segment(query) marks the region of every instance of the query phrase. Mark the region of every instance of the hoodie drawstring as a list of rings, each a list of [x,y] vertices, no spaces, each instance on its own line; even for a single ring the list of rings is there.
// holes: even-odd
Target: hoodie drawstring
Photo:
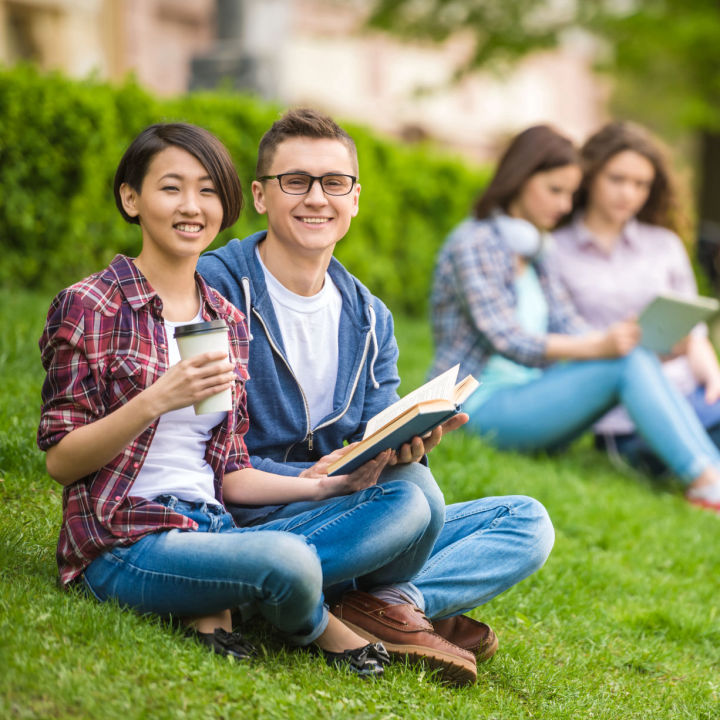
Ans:
[[[251,332],[251,305],[250,282],[248,277],[245,276],[241,278],[241,283],[244,295],[246,312],[246,320],[248,335],[248,339],[252,342],[253,336]]]
[[[372,382],[375,389],[379,389],[379,384],[376,379],[374,373],[374,365],[379,353],[379,348],[375,329],[376,319],[376,315],[373,307],[370,305],[368,306],[370,318],[370,333],[373,346],[373,354],[370,362],[369,371]]]

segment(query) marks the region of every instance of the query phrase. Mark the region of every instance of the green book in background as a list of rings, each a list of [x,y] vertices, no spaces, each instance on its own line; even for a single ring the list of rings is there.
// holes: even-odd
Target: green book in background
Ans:
[[[459,365],[457,365],[413,391],[369,420],[362,440],[342,457],[329,466],[328,471],[329,476],[350,473],[389,448],[396,450],[416,436],[423,436],[459,412],[462,404],[479,386],[479,382],[469,375],[461,381],[456,383]]]
[[[686,336],[695,325],[708,319],[720,310],[720,303],[717,299],[700,296],[690,297],[666,293],[656,297],[645,307],[638,318],[642,333],[640,345],[662,355],[670,353],[672,347]]]

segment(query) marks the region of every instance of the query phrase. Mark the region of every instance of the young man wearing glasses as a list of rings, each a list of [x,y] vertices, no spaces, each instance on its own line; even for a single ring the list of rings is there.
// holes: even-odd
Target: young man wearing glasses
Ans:
[[[332,119],[310,109],[290,111],[270,128],[260,142],[256,178],[251,187],[256,210],[267,215],[268,229],[203,255],[197,267],[206,280],[246,314],[251,336],[248,393],[250,428],[245,438],[253,466],[290,477],[349,442],[360,439],[368,419],[398,399],[397,349],[391,315],[384,304],[332,257],[335,245],[345,235],[359,208],[358,162],[354,141]],[[363,637],[381,639],[393,654],[425,659],[455,683],[474,681],[477,661],[493,656],[498,639],[488,626],[463,615],[536,571],[545,562],[553,543],[554,533],[545,509],[535,500],[521,496],[486,498],[447,507],[424,458],[445,432],[455,429],[468,418],[460,415],[424,439],[417,438],[400,449],[378,478],[376,483],[411,482],[424,492],[430,518],[423,548],[427,560],[417,574],[372,590],[328,588],[328,597],[337,596],[330,609]],[[297,515],[323,503],[295,503],[283,506],[230,508],[239,524],[257,524]],[[363,532],[381,539],[384,528],[369,526]]]

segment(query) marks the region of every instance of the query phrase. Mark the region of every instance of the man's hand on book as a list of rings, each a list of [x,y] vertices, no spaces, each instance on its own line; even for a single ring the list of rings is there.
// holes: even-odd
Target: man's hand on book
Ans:
[[[317,500],[348,494],[376,485],[379,476],[394,455],[393,450],[386,450],[349,474],[327,477],[327,467],[353,448],[358,443],[352,443],[323,457],[312,466],[301,473],[300,477],[317,479],[318,491]]]
[[[444,423],[433,430],[430,434],[423,438],[416,437],[409,443],[404,444],[389,462],[390,465],[411,463],[412,462],[417,462],[439,444],[443,435],[453,431],[465,424],[469,419],[468,413],[461,413],[456,414]]]

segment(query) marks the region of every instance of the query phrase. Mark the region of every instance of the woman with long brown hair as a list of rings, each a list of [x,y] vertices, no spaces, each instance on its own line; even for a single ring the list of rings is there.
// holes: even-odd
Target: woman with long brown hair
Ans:
[[[515,137],[501,159],[493,179],[476,206],[474,215],[452,232],[438,255],[431,300],[435,346],[434,373],[460,363],[462,374],[471,373],[484,382],[464,406],[471,418],[465,427],[501,448],[528,451],[560,449],[591,427],[609,409],[619,404],[624,406],[657,453],[687,485],[687,499],[720,510],[720,455],[687,403],[665,379],[655,356],[636,346],[641,333],[636,322],[622,320],[601,331],[588,328],[576,312],[567,293],[549,271],[543,257],[549,232],[571,208],[573,195],[581,180],[580,160],[571,142],[547,126],[536,126]]]
[[[583,178],[574,199],[574,212],[570,222],[555,233],[557,243],[551,259],[579,312],[590,326],[601,329],[622,318],[637,314],[656,296],[667,292],[690,296],[698,295],[695,279],[684,245],[678,236],[680,216],[675,183],[659,143],[641,126],[625,122],[611,122],[591,136],[581,149]],[[665,376],[686,397],[716,445],[720,446],[720,367],[704,326],[698,326],[663,364]],[[634,465],[658,472],[666,468],[638,433],[632,421],[622,409],[615,409],[594,427],[599,441]]]

